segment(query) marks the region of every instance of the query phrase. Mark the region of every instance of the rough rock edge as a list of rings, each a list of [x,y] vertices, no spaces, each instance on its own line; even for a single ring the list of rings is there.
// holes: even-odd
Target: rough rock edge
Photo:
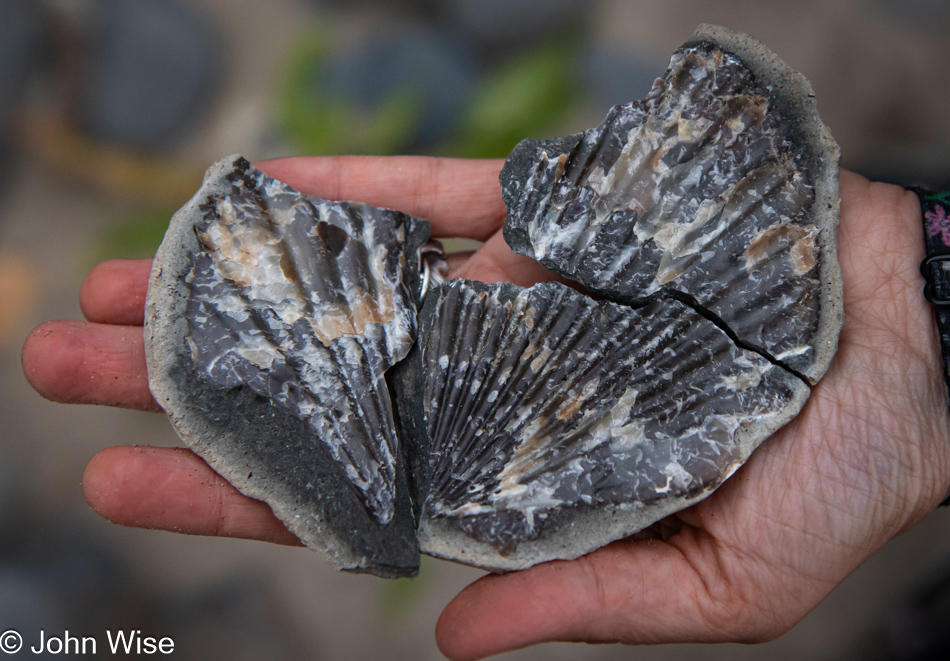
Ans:
[[[720,26],[704,24],[699,26],[693,36],[681,48],[687,48],[709,43],[737,57],[752,73],[758,83],[768,88],[781,107],[792,134],[803,151],[808,169],[813,174],[816,199],[808,215],[802,222],[819,226],[820,267],[819,322],[813,356],[797,356],[786,359],[780,363],[808,380],[810,385],[816,384],[826,371],[836,351],[843,318],[841,278],[836,249],[840,209],[838,174],[840,149],[820,117],[811,84],[803,75],[795,71],[763,44],[749,35]],[[512,209],[522,194],[521,187],[543,150],[551,154],[569,154],[584,137],[584,132],[551,140],[526,139],[518,144],[506,161],[500,177],[505,206]],[[506,222],[503,233],[506,241],[517,254],[534,257],[534,251],[524,232],[516,231]]]
[[[724,474],[722,482],[693,497],[625,510],[619,507],[577,508],[550,538],[522,542],[511,556],[503,557],[491,546],[468,537],[450,521],[425,517],[420,523],[419,540],[421,551],[430,555],[499,572],[523,569],[544,561],[576,558],[619,539],[632,535],[667,516],[705,499],[747,461],[754,449],[799,413],[810,393],[810,389],[826,372],[836,351],[843,319],[841,274],[837,256],[837,230],[840,218],[838,175],[840,149],[818,114],[814,93],[809,81],[790,67],[762,43],[747,34],[714,25],[700,25],[683,48],[709,42],[740,59],[760,83],[769,88],[783,108],[792,132],[800,137],[807,163],[813,175],[816,200],[804,222],[819,226],[820,268],[819,325],[814,355],[809,362],[794,358],[781,362],[808,380],[804,381],[778,366],[774,377],[787,382],[795,394],[783,411],[768,424],[751,423],[737,433],[738,459]],[[526,140],[519,144],[509,157],[501,177],[505,203],[520,196],[520,184],[525,178],[513,175],[533,166],[541,148],[552,149],[557,153],[569,153],[583,137],[583,133],[548,141]]]
[[[196,424],[195,415],[175,383],[174,371],[179,368],[179,349],[188,333],[188,322],[185,312],[188,299],[184,278],[194,265],[190,257],[200,250],[193,228],[195,218],[202,215],[199,206],[211,196],[229,192],[231,185],[222,175],[233,170],[239,155],[231,155],[216,162],[208,169],[201,188],[174,216],[154,260],[146,301],[144,338],[149,387],[155,399],[168,415],[177,434],[218,473],[246,496],[267,502],[275,514],[306,546],[323,554],[335,565],[346,571],[373,573],[388,578],[414,576],[419,566],[409,568],[381,566],[362,554],[357,554],[323,521],[299,514],[295,506],[296,494],[286,485],[281,483],[262,485],[248,481],[248,474],[259,467],[249,463],[247,455],[235,444],[231,451],[223,451],[214,437],[208,438],[217,431],[199,416]],[[414,544],[414,540],[405,540],[405,544]]]

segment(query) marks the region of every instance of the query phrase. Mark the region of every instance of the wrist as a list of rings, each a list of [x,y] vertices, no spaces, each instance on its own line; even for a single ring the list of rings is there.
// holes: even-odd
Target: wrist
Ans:
[[[853,388],[867,395],[868,400],[846,402],[855,423],[860,425],[874,453],[898,468],[895,472],[880,473],[883,505],[903,512],[904,526],[917,521],[946,497],[950,483],[950,408],[933,310],[922,294],[925,283],[918,266],[925,259],[924,231],[919,200],[914,194],[893,186],[872,183],[854,174],[842,172],[842,217],[838,243],[845,290],[845,321],[841,345],[854,354],[842,363],[854,366],[847,377]]]

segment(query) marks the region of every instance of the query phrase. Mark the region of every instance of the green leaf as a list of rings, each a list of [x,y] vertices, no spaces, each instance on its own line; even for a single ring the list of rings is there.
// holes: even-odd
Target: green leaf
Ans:
[[[547,44],[516,56],[484,81],[476,91],[465,115],[461,120],[458,140],[446,144],[445,151],[455,156],[470,157],[505,157],[520,140],[526,137],[547,137],[579,103],[577,96],[580,86],[577,68],[578,46],[567,41],[558,39]]]

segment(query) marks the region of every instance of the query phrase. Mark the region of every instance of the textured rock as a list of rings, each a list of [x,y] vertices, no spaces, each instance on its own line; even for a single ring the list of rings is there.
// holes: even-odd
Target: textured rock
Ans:
[[[602,125],[583,134],[551,141],[525,140],[515,148],[502,173],[503,194],[509,211],[504,236],[516,253],[530,256],[610,300],[632,303],[658,292],[680,292],[720,318],[744,344],[766,352],[815,383],[833,356],[841,321],[840,274],[834,254],[838,214],[838,148],[818,116],[810,84],[749,36],[706,25],[673,56],[670,67],[646,99],[613,108]]]
[[[119,0],[98,0],[81,5],[92,29],[83,43],[82,84],[78,86],[78,113],[84,129],[98,138],[132,148],[167,149],[170,142],[183,136],[212,101],[217,82],[223,72],[218,59],[226,55],[211,24],[189,3],[169,2],[165,0],[141,0],[134,2]]]
[[[201,191],[175,217],[156,260],[149,292],[146,336],[151,389],[184,439],[220,473],[246,494],[263,499],[302,541],[329,554],[342,568],[396,575],[413,572],[418,563],[408,488],[396,437],[385,372],[408,353],[414,342],[418,278],[418,250],[429,236],[428,224],[400,213],[352,203],[333,203],[304,196],[258,171],[242,158],[230,156],[211,168]]]
[[[592,299],[555,282],[524,289],[508,284],[485,285],[456,279],[428,297],[419,321],[429,453],[429,479],[419,540],[424,552],[497,569],[518,569],[551,558],[573,558],[635,532],[710,493],[747,458],[753,449],[800,410],[810,391],[801,380],[757,354],[740,348],[718,327],[681,302],[660,298],[638,309]]]
[[[553,282],[531,287],[433,279],[418,312],[428,224],[396,212],[306,198],[233,156],[212,168],[201,191],[175,218],[156,260],[148,300],[146,337],[152,390],[185,440],[243,493],[265,500],[292,531],[346,569],[397,577],[415,572],[418,551],[499,571],[582,555],[703,499],[733,473],[762,441],[797,414],[831,359],[842,320],[835,240],[837,221],[837,149],[817,115],[807,82],[747,36],[708,26],[674,55],[671,67],[646,100],[614,108],[603,125],[579,136],[518,145],[501,174],[509,213],[504,233],[512,247],[579,281],[604,301]]]
[[[500,179],[508,212],[504,236],[515,252],[530,256],[624,308],[547,285],[529,290],[447,286],[436,303],[427,300],[421,326],[430,463],[419,543],[425,552],[496,569],[515,569],[553,558],[571,558],[637,531],[705,496],[742,464],[756,446],[798,412],[833,356],[842,320],[840,275],[836,259],[838,149],[818,116],[809,83],[750,37],[707,25],[674,54],[669,69],[645,100],[615,107],[599,128],[553,141],[524,140],[507,160]]]

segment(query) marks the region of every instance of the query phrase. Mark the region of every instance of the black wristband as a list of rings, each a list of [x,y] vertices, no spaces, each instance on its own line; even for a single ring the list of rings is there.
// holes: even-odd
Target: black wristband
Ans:
[[[926,282],[923,292],[924,296],[933,307],[939,335],[943,362],[943,373],[950,392],[950,191],[942,192],[935,192],[919,187],[910,188],[919,196],[922,208],[926,251],[926,257],[920,266],[920,271]],[[950,495],[940,503],[940,507],[950,506]]]

